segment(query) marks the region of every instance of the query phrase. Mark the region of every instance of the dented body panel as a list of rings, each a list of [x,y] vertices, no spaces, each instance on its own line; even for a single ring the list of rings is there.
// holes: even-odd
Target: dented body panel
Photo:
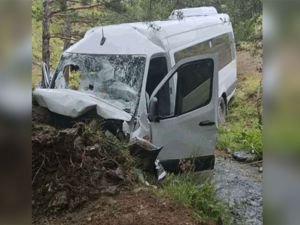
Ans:
[[[47,108],[52,112],[62,115],[71,117],[76,118],[83,115],[87,112],[93,109],[96,109],[98,115],[105,119],[113,119],[127,121],[131,120],[132,116],[124,111],[97,97],[96,96],[77,91],[66,89],[37,89],[33,92],[33,96],[40,106]]]
[[[204,16],[194,16],[195,10],[187,18],[177,19],[176,13],[167,21],[159,21],[147,23],[132,23],[100,27],[90,29],[81,40],[65,51],[51,81],[49,89],[37,89],[33,92],[33,96],[40,106],[47,108],[52,112],[73,118],[79,117],[92,110],[96,110],[98,116],[104,119],[122,121],[122,131],[129,136],[130,140],[139,140],[143,139],[153,144],[160,150],[158,158],[165,161],[174,160],[178,161],[192,157],[209,157],[209,162],[207,168],[212,168],[213,159],[217,131],[216,127],[217,107],[216,103],[224,88],[217,82],[226,80],[226,74],[236,74],[236,60],[219,71],[217,57],[200,53],[197,60],[210,59],[215,63],[211,81],[212,94],[209,102],[182,115],[175,115],[178,80],[177,75],[171,74],[173,69],[181,65],[195,62],[190,55],[178,61],[175,58],[175,53],[209,40],[213,37],[224,34],[232,33],[232,27],[228,15],[218,13],[210,8]],[[153,96],[146,92],[151,60],[160,57],[166,59],[167,69],[168,75],[172,78],[168,87],[170,91],[171,103],[174,109],[174,115],[170,118],[157,121],[149,121],[149,102]],[[199,85],[199,92],[193,91],[187,96],[189,104],[199,98],[205,85]],[[70,77],[74,74],[76,78],[79,72],[80,76],[79,84],[72,87]],[[166,80],[161,80],[155,89],[161,89]],[[203,121],[209,123],[200,126]],[[220,74],[224,78],[218,80]],[[102,43],[104,33],[105,39]]]

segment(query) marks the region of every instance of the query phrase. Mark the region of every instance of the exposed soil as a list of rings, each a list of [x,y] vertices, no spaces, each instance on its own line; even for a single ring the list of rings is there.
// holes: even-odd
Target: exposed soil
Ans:
[[[50,216],[62,214],[68,211],[72,211],[83,206],[87,202],[99,198],[99,196],[116,194],[121,191],[130,189],[134,181],[134,177],[131,172],[130,161],[129,157],[122,150],[122,143],[107,137],[97,128],[97,124],[88,124],[78,123],[71,128],[65,129],[60,129],[44,124],[37,122],[41,117],[36,115],[36,109],[33,113],[32,134],[32,201],[33,217],[37,218],[41,216]]]
[[[259,54],[255,54],[248,51],[242,50],[244,51],[238,51],[237,54],[237,70],[238,74],[256,74],[261,72],[262,70],[262,56]]]
[[[156,194],[154,189],[147,189],[138,182],[137,176],[132,169],[134,165],[129,155],[125,154],[122,150],[127,150],[125,146],[116,139],[106,137],[104,133],[99,131],[97,124],[89,124],[77,123],[71,128],[61,129],[41,123],[46,118],[42,109],[33,109],[32,137],[32,196],[33,224],[40,225],[65,225],[69,224],[82,225],[165,225],[175,224],[190,225],[214,225],[213,223],[201,222],[199,218],[195,218],[191,209]]]
[[[136,189],[132,191],[123,192],[114,197],[107,197],[99,198],[98,200],[91,203],[82,209],[65,215],[62,217],[45,221],[40,221],[42,225],[46,224],[53,225],[67,224],[82,225],[169,225],[173,224],[188,225],[214,225],[212,224],[202,223],[192,217],[194,217],[191,209],[186,208],[174,202],[162,197],[160,198],[149,190],[143,189]]]

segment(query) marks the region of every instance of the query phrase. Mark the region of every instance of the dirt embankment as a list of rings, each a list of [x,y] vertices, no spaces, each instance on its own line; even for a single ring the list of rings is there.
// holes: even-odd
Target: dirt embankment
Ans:
[[[168,225],[172,224],[193,225],[211,225],[207,223],[202,223],[193,218],[193,214],[191,209],[188,209],[168,199],[162,197],[158,198],[151,190],[136,189],[132,191],[122,192],[115,196],[108,197],[108,196],[103,197],[89,204],[80,210],[65,215],[52,221],[51,224],[63,224],[98,225]]]
[[[46,119],[42,111],[34,108],[33,112],[32,133],[32,194],[33,224],[44,225],[54,224],[97,225],[168,225],[172,224],[195,225],[211,225],[195,219],[192,210],[156,194],[155,190],[143,187],[138,182],[137,175],[133,172],[134,160],[129,156],[125,145],[114,138],[108,138],[104,133],[99,131],[99,126],[93,122],[88,125],[78,122],[74,127],[66,129],[59,129],[40,122]]]

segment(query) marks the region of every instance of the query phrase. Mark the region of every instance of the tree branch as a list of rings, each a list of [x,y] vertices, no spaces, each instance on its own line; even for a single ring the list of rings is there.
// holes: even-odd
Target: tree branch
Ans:
[[[77,41],[82,38],[82,36],[78,34],[73,33],[72,35],[71,33],[71,37],[66,37],[62,35],[64,34],[56,33],[54,34],[53,34],[49,37],[51,38],[64,40]]]

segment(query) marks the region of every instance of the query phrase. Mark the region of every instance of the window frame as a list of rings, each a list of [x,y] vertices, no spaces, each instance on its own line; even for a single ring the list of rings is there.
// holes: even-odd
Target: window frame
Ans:
[[[209,89],[210,88],[209,98],[206,102],[201,105],[199,105],[189,110],[179,114],[178,105],[179,98],[178,93],[178,84],[179,76],[177,77],[176,90],[177,88],[176,95],[175,111],[174,115],[175,117],[183,115],[196,110],[198,109],[206,106],[211,102],[213,93],[213,87],[214,73],[215,63],[213,59],[209,58],[205,59],[201,59],[189,62],[183,65],[176,70],[176,74],[178,69],[179,70],[181,67],[196,63],[200,61],[211,61],[212,65],[212,75],[210,79],[211,79],[210,85]]]
[[[151,63],[151,61],[156,59],[163,58],[164,58],[166,66],[166,74],[163,76],[166,76],[168,74],[169,70],[169,63],[167,59],[167,56],[164,54],[158,54],[153,56],[152,56],[149,61],[149,67],[148,65],[147,75],[145,88],[145,92],[147,92],[149,94],[147,91],[147,87],[149,78],[149,74]],[[156,87],[155,87],[152,92],[151,94],[152,94]],[[158,84],[164,79],[162,78],[160,82]]]
[[[202,108],[210,104],[212,100],[212,97],[214,92],[213,90],[216,71],[217,67],[216,68],[217,62],[217,54],[203,54],[205,55],[194,56],[182,59],[177,62],[171,69],[161,82],[156,88],[153,92],[149,99],[149,103],[154,97],[156,97],[159,91],[165,83],[169,81],[178,71],[181,67],[197,61],[207,60],[208,59],[212,60],[213,66],[212,76],[212,80],[210,88],[211,89],[209,101],[204,105],[191,110],[179,115],[176,114],[177,96],[177,90],[176,91],[176,95],[175,106],[174,115],[166,116],[162,117],[158,115],[159,119],[159,120],[163,120],[178,117],[187,114],[200,108]],[[176,81],[176,89],[177,89],[177,85],[178,79]]]
[[[159,52],[161,53],[156,53],[152,55],[152,56],[147,59],[147,64],[145,68],[145,72],[144,79],[145,79],[143,83],[143,89],[146,101],[146,110],[148,114],[149,112],[149,105],[151,97],[154,91],[170,72],[171,68],[172,69],[169,56],[166,52]],[[166,58],[167,68],[167,73],[165,76],[153,91],[151,95],[148,94],[146,90],[147,86],[148,77],[150,65],[151,60],[157,58],[161,58],[164,57]]]

